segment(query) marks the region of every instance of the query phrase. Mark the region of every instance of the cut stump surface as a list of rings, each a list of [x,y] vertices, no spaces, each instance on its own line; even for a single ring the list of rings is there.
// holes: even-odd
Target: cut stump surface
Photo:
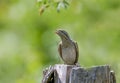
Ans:
[[[74,65],[69,65],[59,64],[54,65],[56,66],[51,66],[45,70],[44,70],[43,74],[44,74],[43,78],[42,83],[116,83],[115,73],[112,70],[111,72],[110,66],[106,65],[102,66],[97,66],[85,69],[86,68],[76,66]]]

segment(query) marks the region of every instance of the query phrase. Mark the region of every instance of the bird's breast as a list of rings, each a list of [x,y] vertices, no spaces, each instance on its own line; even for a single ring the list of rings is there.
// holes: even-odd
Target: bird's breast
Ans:
[[[70,65],[74,64],[76,56],[75,48],[73,47],[68,47],[66,48],[62,48],[62,57],[64,61],[66,64],[70,64]]]

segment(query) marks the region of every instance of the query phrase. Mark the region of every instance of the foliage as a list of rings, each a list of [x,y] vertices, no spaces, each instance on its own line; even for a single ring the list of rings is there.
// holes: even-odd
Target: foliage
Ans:
[[[60,1],[59,3],[54,1],[55,0],[41,0],[40,5],[38,6],[35,5],[39,3],[38,2],[27,0],[4,0],[0,1],[0,34],[0,83],[41,83],[42,75],[42,71],[45,67],[59,63],[63,63],[62,62],[57,51],[57,47],[60,40],[60,38],[54,34],[56,29],[61,28],[66,30],[71,34],[72,38],[78,42],[80,54],[79,61],[82,66],[87,67],[93,66],[96,65],[102,65],[107,64],[111,65],[111,68],[116,72],[117,80],[118,83],[120,82],[120,72],[119,74],[120,66],[120,59],[119,57],[120,53],[119,48],[120,50],[120,16],[119,18],[120,12],[120,0],[77,0],[67,1],[66,5],[67,5],[67,9],[65,10],[66,9],[61,10],[62,6],[59,7]],[[41,8],[43,5],[48,8],[45,8],[45,12],[41,15],[39,15],[39,7]],[[61,12],[60,13],[56,12],[57,7]],[[63,2],[64,0],[59,0]],[[47,1],[51,1],[50,3]],[[68,7],[67,3],[69,3]]]
[[[67,8],[69,4],[70,0],[39,0],[37,1],[39,6],[40,6],[40,14],[41,14],[49,7],[55,7],[58,12],[61,12],[59,11],[63,8]]]

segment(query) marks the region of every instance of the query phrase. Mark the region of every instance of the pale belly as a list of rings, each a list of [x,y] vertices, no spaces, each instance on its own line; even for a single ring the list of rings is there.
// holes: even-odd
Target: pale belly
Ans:
[[[66,64],[73,65],[75,61],[76,55],[76,53],[74,47],[72,48],[66,48],[63,50],[62,51],[62,56],[63,60],[65,63]]]

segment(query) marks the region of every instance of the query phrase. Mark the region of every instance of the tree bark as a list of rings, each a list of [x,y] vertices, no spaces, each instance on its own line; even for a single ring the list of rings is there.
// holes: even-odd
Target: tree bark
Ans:
[[[48,69],[44,70],[42,83],[116,83],[115,73],[112,70],[111,72],[110,66],[106,65],[102,66],[97,66],[85,69],[86,68],[76,66],[74,65],[68,65],[60,64],[56,64],[56,65],[51,67],[51,65]]]

